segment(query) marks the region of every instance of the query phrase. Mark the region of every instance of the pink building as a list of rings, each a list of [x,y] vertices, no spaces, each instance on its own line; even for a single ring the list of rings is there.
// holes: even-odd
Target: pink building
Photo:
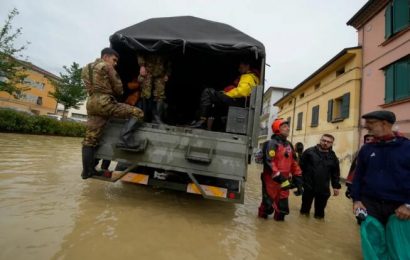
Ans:
[[[383,109],[392,111],[396,114],[397,120],[395,128],[410,138],[410,16],[410,1],[406,0],[369,0],[346,24],[358,29],[358,43],[362,48],[363,66],[361,98],[360,113],[362,115],[370,111]],[[363,129],[362,135],[366,132]]]

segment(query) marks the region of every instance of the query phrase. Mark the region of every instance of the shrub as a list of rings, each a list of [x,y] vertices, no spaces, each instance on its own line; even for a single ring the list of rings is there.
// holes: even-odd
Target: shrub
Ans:
[[[84,123],[76,122],[58,121],[58,120],[44,116],[39,116],[31,115],[27,113],[16,111],[8,109],[0,109],[0,132],[12,132],[32,134],[57,135],[62,136],[82,137],[85,133],[85,127]]]

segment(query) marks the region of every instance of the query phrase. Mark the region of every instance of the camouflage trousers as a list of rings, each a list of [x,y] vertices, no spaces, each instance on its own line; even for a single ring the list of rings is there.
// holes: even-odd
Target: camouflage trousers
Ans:
[[[140,76],[138,79],[142,81],[141,92],[141,97],[145,99],[147,99],[151,98],[151,94],[153,96],[155,101],[162,100],[166,99],[165,98],[165,88],[166,82],[164,79],[165,75],[163,75],[155,76],[149,73],[145,76]]]
[[[108,121],[112,117],[121,118],[125,119],[133,117],[143,120],[144,115],[143,111],[136,107],[132,106],[122,103],[118,103],[113,96],[105,94],[100,94],[96,93],[89,97],[86,106],[87,110],[88,118],[86,126],[86,132],[85,137],[82,143],[84,147],[85,146],[89,146],[96,147],[102,135],[104,128]]]

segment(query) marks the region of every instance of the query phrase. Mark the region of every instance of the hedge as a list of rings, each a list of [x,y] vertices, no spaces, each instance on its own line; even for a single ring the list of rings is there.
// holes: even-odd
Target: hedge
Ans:
[[[83,137],[85,133],[85,125],[79,122],[63,121],[59,121],[55,119],[44,116],[38,116],[12,110],[4,109],[0,109],[0,132],[11,132],[31,134],[56,135],[60,136]]]

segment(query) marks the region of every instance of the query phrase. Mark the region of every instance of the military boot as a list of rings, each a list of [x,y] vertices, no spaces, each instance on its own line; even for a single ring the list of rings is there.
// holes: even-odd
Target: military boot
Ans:
[[[151,120],[151,113],[152,109],[151,100],[146,98],[142,98],[140,108],[143,110],[144,114],[144,121],[146,122],[150,122]]]
[[[106,159],[102,160],[101,167],[102,170],[108,170],[111,162],[110,160],[104,160]]]
[[[111,178],[111,175],[113,173],[107,170],[97,171],[95,168],[95,160],[96,162],[95,155],[95,147],[87,146],[83,146],[82,149],[82,158],[83,170],[81,175],[82,179],[86,179],[95,176],[109,178]]]
[[[140,127],[142,122],[138,119],[133,117],[128,120],[124,126],[121,131],[120,141],[116,144],[116,147],[122,149],[128,149],[132,150],[136,149],[140,149],[143,143],[143,142],[139,140],[135,140],[134,135],[135,130],[139,127]]]
[[[163,100],[159,100],[157,101],[156,101],[152,110],[152,123],[160,124],[164,124],[163,119],[164,114],[165,110],[165,104]]]
[[[96,170],[95,169],[95,163],[96,161],[94,157],[95,153],[95,148],[90,146],[83,146],[82,149],[82,158],[83,170],[81,175],[82,179],[86,179],[92,177],[92,176],[97,174]]]

